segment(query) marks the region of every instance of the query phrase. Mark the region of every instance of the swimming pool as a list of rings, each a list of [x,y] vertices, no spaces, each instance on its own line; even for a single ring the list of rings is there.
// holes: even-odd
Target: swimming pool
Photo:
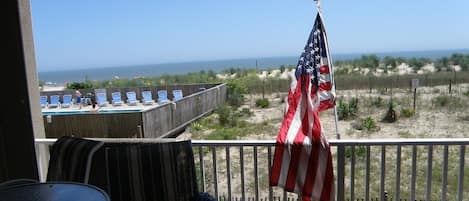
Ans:
[[[95,112],[92,112],[88,110],[80,110],[72,111],[74,110],[56,111],[42,111],[42,115],[45,116],[47,116],[52,115],[50,116],[57,115],[67,115],[86,114],[108,114],[127,113],[141,112],[144,110],[142,109],[101,109]]]

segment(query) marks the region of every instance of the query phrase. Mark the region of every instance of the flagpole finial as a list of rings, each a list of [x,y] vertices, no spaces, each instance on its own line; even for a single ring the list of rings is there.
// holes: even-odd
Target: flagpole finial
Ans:
[[[316,2],[317,10],[320,11],[320,0],[313,0]]]

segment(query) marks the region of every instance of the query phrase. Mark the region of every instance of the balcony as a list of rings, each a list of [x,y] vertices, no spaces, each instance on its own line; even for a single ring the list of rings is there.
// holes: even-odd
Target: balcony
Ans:
[[[469,158],[465,155],[469,138],[438,138],[422,139],[383,139],[361,140],[329,140],[332,147],[337,200],[452,200],[469,200],[469,164]],[[199,190],[208,192],[220,200],[290,201],[298,198],[296,194],[286,192],[279,188],[269,186],[268,182],[275,141],[261,141],[257,140],[237,141],[218,141],[192,140]],[[42,147],[51,145],[56,139],[36,139],[36,147],[41,178],[44,180],[46,167],[40,164],[47,164],[48,154]],[[147,142],[156,141],[156,139],[143,139],[102,138],[98,139],[107,142],[134,142],[143,141]]]

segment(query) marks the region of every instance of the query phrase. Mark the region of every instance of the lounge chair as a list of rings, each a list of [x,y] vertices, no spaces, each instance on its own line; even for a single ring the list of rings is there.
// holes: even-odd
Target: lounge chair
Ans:
[[[123,104],[124,103],[121,98],[121,92],[113,92],[112,95],[112,105],[115,106],[119,106]]]
[[[72,95],[66,94],[68,95],[63,95],[62,100],[62,102],[61,107],[64,108],[69,108],[71,106],[72,102]]]
[[[151,91],[142,91],[142,103],[145,105],[150,105],[154,103],[156,102],[153,100]]]
[[[137,105],[139,102],[136,97],[136,93],[133,91],[128,91],[130,92],[126,92],[127,100],[127,104],[130,105]]]
[[[105,106],[110,103],[107,100],[107,98],[106,93],[102,92],[98,93],[96,93],[96,99],[98,106]]]
[[[51,95],[50,98],[50,103],[48,105],[49,108],[56,108],[60,106],[60,96],[58,95]]]
[[[158,95],[158,102],[161,103],[167,103],[171,101],[168,98],[167,94],[167,90],[159,90],[157,91]]]
[[[47,96],[40,96],[40,100],[41,108],[44,108],[48,105]]]
[[[183,94],[182,90],[178,89],[176,90],[174,90],[172,91],[173,95],[173,101],[175,101],[179,100],[183,98]]]

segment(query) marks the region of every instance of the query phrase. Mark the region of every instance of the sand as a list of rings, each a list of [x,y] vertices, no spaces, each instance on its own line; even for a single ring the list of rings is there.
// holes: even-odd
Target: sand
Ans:
[[[358,98],[360,103],[358,116],[348,120],[340,120],[337,125],[338,131],[342,139],[397,138],[442,138],[451,137],[456,138],[465,137],[469,137],[469,97],[463,94],[469,90],[469,84],[461,84],[453,86],[452,94],[448,93],[447,86],[425,87],[421,87],[417,89],[416,108],[416,114],[411,117],[405,117],[400,114],[401,108],[412,109],[413,105],[413,94],[407,90],[399,89],[394,89],[393,94],[393,100],[398,103],[396,110],[398,114],[398,120],[394,123],[387,123],[381,122],[387,111],[387,104],[391,96],[390,92],[383,94],[374,89],[371,94],[368,90],[345,90],[336,92],[338,99],[347,100],[353,97]],[[282,100],[286,95],[286,92],[282,94],[275,94],[264,96],[270,100],[270,106],[267,108],[259,108],[255,106],[255,100],[262,96],[259,94],[251,94],[246,96],[245,104],[241,107],[249,108],[253,115],[245,120],[252,123],[260,123],[266,121],[270,121],[279,129],[282,119],[285,106]],[[337,139],[334,111],[331,109],[320,114],[321,123],[324,131],[328,139]],[[379,130],[371,131],[366,131],[354,129],[353,126],[359,118],[371,117],[377,124]],[[275,139],[278,133],[252,133],[243,138],[247,140],[256,139],[263,140],[261,139],[270,140]],[[447,97],[458,101],[459,106],[454,105],[438,106],[433,102],[439,96]],[[373,98],[381,97],[384,101],[384,106],[377,107],[366,105]],[[191,134],[189,130],[180,137],[189,138]]]

